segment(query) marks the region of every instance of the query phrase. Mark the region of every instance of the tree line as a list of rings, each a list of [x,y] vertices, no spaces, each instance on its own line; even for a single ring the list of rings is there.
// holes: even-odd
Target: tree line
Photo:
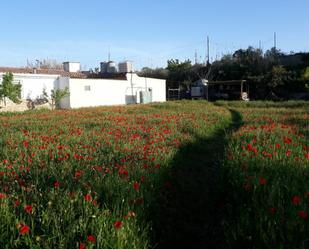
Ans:
[[[272,48],[264,53],[261,49],[255,48],[250,46],[246,49],[239,49],[233,53],[224,55],[221,59],[212,63],[200,64],[192,64],[191,60],[181,61],[175,59],[167,60],[167,68],[158,68],[154,69],[148,68],[143,68],[138,74],[143,77],[152,77],[166,79],[168,88],[180,87],[183,91],[188,90],[194,82],[200,79],[206,79],[212,81],[247,80],[250,85],[250,99],[269,99],[276,100],[283,99],[302,98],[302,96],[308,97],[309,93],[309,53],[292,53],[286,54],[275,48]]]

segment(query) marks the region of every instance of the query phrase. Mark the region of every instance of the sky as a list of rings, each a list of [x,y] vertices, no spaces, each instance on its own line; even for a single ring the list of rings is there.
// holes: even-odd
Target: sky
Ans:
[[[115,1],[95,0],[82,1],[78,0],[6,0],[1,3],[0,22],[2,23],[0,37],[0,66],[14,66],[19,67],[26,66],[27,60],[31,61],[47,59],[54,59],[60,62],[67,61],[80,61],[84,70],[99,67],[99,62],[108,60],[108,51],[110,51],[111,59],[117,62],[125,60],[132,60],[136,69],[144,67],[165,67],[168,59],[190,60],[194,62],[196,53],[199,62],[204,62],[206,55],[206,41],[208,35],[210,40],[210,57],[211,61],[235,50],[249,46],[262,47],[264,51],[272,47],[274,43],[274,31],[277,36],[277,47],[284,52],[297,52],[302,51],[309,52],[309,0],[235,0],[217,1],[199,0],[119,0]]]

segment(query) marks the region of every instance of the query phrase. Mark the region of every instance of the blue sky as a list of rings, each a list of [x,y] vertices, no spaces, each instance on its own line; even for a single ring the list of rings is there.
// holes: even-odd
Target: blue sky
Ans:
[[[199,61],[205,59],[206,36],[210,36],[210,55],[213,60],[221,55],[250,45],[258,47],[260,41],[264,50],[268,49],[273,46],[273,32],[277,32],[277,46],[283,51],[309,51],[309,0],[283,0],[279,1],[253,0],[216,1],[200,0],[157,0],[153,1],[143,0],[119,0],[115,1],[95,0],[82,1],[76,0],[39,0],[10,0],[1,3],[0,20],[2,24],[0,40],[0,66],[26,66],[27,57],[30,61],[47,58],[63,61],[80,61],[84,69],[97,67],[99,62],[107,59],[109,46],[111,53],[111,58],[116,61],[127,59],[133,60],[136,68],[147,66],[153,67],[166,66],[167,59],[176,58],[181,60],[188,59],[194,60],[194,54],[197,49]]]

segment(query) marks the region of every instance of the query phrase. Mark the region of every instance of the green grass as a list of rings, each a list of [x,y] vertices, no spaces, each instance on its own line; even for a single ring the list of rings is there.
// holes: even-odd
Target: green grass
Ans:
[[[304,212],[308,213],[309,176],[308,171],[308,102],[217,102],[213,104],[202,101],[178,101],[161,104],[119,107],[86,108],[75,110],[26,112],[0,114],[0,234],[1,248],[80,248],[84,245],[89,248],[307,248],[308,219],[304,219]],[[30,229],[23,234],[21,224],[27,225]],[[292,203],[295,196],[300,197],[300,203]],[[24,208],[28,205],[32,207],[30,211]]]

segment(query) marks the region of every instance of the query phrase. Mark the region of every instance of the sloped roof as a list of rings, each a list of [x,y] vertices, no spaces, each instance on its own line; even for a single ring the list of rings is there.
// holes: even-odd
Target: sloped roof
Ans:
[[[5,67],[0,67],[0,74],[2,71],[2,73],[29,74],[42,74],[59,75],[63,77],[78,78],[87,78],[87,76],[85,74],[77,72],[78,73],[72,72],[67,72],[63,70],[51,69],[42,69],[24,68]]]

